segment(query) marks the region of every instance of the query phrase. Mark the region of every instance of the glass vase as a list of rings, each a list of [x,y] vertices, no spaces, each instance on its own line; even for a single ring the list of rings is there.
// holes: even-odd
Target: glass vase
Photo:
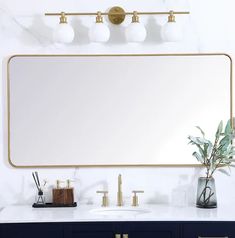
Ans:
[[[197,197],[197,199],[196,206],[200,208],[216,208],[217,206],[216,190],[215,185],[215,181],[213,177],[208,177],[210,178],[205,177],[201,177],[199,178],[198,178]]]

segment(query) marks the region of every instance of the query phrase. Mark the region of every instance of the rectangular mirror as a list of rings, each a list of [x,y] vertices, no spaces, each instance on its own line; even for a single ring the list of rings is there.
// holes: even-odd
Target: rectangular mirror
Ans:
[[[220,120],[227,120],[232,117],[232,87],[231,60],[229,56],[222,54],[185,54],[183,55],[49,55],[16,55],[11,57],[8,62],[8,97],[9,161],[14,167],[99,166],[141,166],[164,165],[192,165],[197,163],[192,156],[193,148],[188,145],[187,135],[197,133],[195,126],[199,125],[204,129],[208,136],[213,137],[218,124]]]

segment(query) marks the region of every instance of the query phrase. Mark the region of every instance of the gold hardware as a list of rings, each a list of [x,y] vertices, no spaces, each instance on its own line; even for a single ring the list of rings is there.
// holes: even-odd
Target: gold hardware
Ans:
[[[137,11],[134,11],[133,14],[132,19],[132,23],[139,23],[139,17]]]
[[[115,234],[115,238],[121,238],[121,234]]]
[[[134,194],[132,204],[132,206],[138,206],[139,205],[138,202],[138,198],[137,193],[144,193],[144,191],[140,190],[135,190],[131,192],[135,193]]]
[[[119,174],[118,179],[118,185],[117,200],[117,206],[123,206],[123,202],[122,191],[122,178],[121,174]]]
[[[56,188],[59,189],[60,189],[60,184],[63,183],[64,183],[64,181],[58,180],[56,180]]]
[[[109,21],[114,24],[117,25],[121,24],[125,19],[125,13],[124,9],[118,6],[114,6],[116,7],[113,7],[109,10],[108,15]]]
[[[128,234],[123,234],[123,238],[128,238]]]
[[[103,18],[100,11],[98,11],[97,14],[96,19],[96,23],[103,23]]]
[[[107,12],[100,12],[99,11],[100,15],[98,18],[98,23],[101,23],[100,18],[103,14],[104,15],[108,16],[110,22],[116,25],[118,25],[122,23],[125,19],[125,16],[128,15],[133,15],[133,12],[129,12],[125,12],[125,11],[122,7],[118,6],[114,6]],[[67,16],[82,16],[97,15],[97,13],[91,12],[72,12],[64,13],[66,12],[63,12],[59,13],[45,13],[45,16],[61,16],[61,20],[60,23],[67,23],[66,15]],[[166,12],[139,12],[138,11],[138,15],[171,15],[171,17],[175,17],[170,14],[174,11]],[[174,12],[174,14],[189,14],[191,13],[188,11],[177,11],[179,12]],[[138,17],[137,15],[136,15],[132,17],[132,22],[139,22],[138,21]],[[134,12],[136,12],[137,13],[135,10]]]
[[[67,18],[65,14],[65,12],[61,12],[60,16],[61,14],[60,18],[60,22],[58,23],[63,24],[67,24]]]
[[[102,207],[106,207],[109,205],[108,202],[109,204],[108,199],[108,195],[107,197],[108,191],[98,191],[95,193],[103,194],[102,201]]]
[[[97,12],[66,12],[65,15],[68,16],[96,16],[97,14]],[[122,13],[120,12],[116,12],[110,13],[110,10],[109,12],[101,12],[101,15],[105,16],[116,15],[116,16],[123,15],[133,15],[133,11],[131,12],[126,12]],[[138,10],[138,15],[169,15],[170,13],[170,11],[162,12],[139,12]],[[179,15],[190,14],[190,12],[188,11],[175,11],[174,13],[175,15]],[[61,14],[62,13],[55,12],[53,13],[45,13],[45,16],[60,16]]]
[[[175,19],[174,11],[170,11],[170,15],[168,17],[168,22],[176,22]]]
[[[210,237],[213,238],[230,238],[227,236],[223,237]],[[211,238],[209,237],[204,237],[198,236],[198,238]]]
[[[71,183],[76,181],[68,179],[66,181],[67,184],[67,188],[71,188]]]

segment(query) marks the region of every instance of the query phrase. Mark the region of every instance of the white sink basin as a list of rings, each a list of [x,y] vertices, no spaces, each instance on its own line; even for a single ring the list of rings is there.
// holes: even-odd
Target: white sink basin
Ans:
[[[97,215],[108,216],[116,216],[121,217],[143,215],[141,214],[149,213],[150,211],[150,210],[142,208],[135,207],[106,207],[108,208],[103,208],[93,209],[89,211]]]

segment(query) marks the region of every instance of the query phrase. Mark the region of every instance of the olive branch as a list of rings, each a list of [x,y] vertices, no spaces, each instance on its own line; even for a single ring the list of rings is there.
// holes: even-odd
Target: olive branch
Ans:
[[[231,123],[229,119],[223,131],[223,121],[220,121],[216,131],[214,142],[212,142],[205,138],[205,134],[203,130],[198,126],[196,127],[200,132],[202,136],[198,137],[188,136],[189,144],[197,146],[197,151],[194,151],[192,155],[203,165],[206,167],[206,177],[208,178],[212,177],[213,173],[217,170],[227,175],[230,175],[230,173],[222,167],[227,167],[230,171],[230,167],[235,167],[232,163],[235,162],[233,158],[235,154],[235,148],[233,145],[234,132]]]

